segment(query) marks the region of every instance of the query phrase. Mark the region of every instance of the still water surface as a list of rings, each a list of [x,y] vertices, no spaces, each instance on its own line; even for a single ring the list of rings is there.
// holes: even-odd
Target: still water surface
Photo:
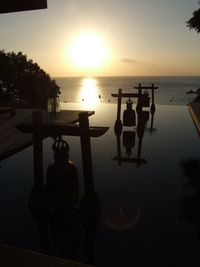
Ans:
[[[129,128],[124,127],[121,136],[117,139],[114,130],[117,106],[113,104],[100,104],[95,107],[95,115],[90,117],[90,125],[97,126],[110,126],[108,132],[100,138],[92,138],[91,143],[95,189],[99,199],[98,211],[100,210],[98,219],[90,234],[83,225],[66,223],[59,234],[63,237],[60,244],[52,245],[52,232],[48,233],[49,237],[50,249],[46,249],[44,239],[44,232],[28,208],[28,204],[33,184],[32,146],[26,149],[2,162],[0,172],[0,242],[24,248],[31,249],[60,256],[63,247],[68,250],[67,257],[98,266],[174,266],[188,263],[193,267],[195,262],[199,264],[200,228],[200,199],[199,182],[193,182],[185,175],[180,163],[184,160],[193,159],[200,160],[200,140],[186,106],[177,106],[157,105],[153,120],[153,125],[151,125],[151,113],[145,128],[141,146],[140,156],[145,162],[139,166],[134,163],[114,160],[120,148],[122,157],[127,157],[127,149],[130,158],[138,158],[138,151],[139,139],[137,135],[137,126]],[[79,137],[64,137],[70,147],[70,158],[76,165],[79,173],[80,195],[80,200],[84,193],[81,152]],[[44,149],[44,170],[45,176],[48,165],[53,162],[53,153],[51,147],[53,142],[52,138],[48,138],[43,141]],[[85,105],[71,104],[62,104],[62,109],[85,109]],[[123,139],[123,131],[132,131],[133,138],[128,149],[127,140]]]
[[[115,76],[117,77],[63,77],[55,78],[56,82],[60,88],[61,92],[60,98],[62,102],[76,103],[82,102],[88,100],[89,103],[93,102],[109,103],[107,102],[116,103],[116,99],[111,97],[111,93],[117,93],[118,88],[122,88],[124,92],[128,92],[133,93],[137,91],[133,88],[140,83],[144,86],[151,86],[151,84],[155,84],[159,88],[155,94],[155,103],[165,105],[185,105],[189,102],[193,100],[196,96],[195,94],[186,94],[186,92],[191,91],[195,91],[199,88],[200,84],[200,76],[182,76],[178,77],[174,76],[145,76],[121,77]],[[101,97],[99,100],[99,94]]]

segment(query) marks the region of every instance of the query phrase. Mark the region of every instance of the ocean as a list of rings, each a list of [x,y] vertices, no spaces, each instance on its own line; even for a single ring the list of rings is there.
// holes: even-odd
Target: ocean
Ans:
[[[192,101],[196,96],[196,94],[185,94],[190,90],[196,91],[200,86],[200,76],[178,76],[180,77],[172,76],[136,76],[132,77],[128,76],[119,77],[115,77],[59,77],[55,78],[56,82],[60,87],[61,93],[60,98],[61,102],[68,103],[75,103],[88,102],[92,103],[96,102],[109,103],[115,103],[116,99],[111,96],[111,93],[117,93],[119,88],[122,88],[123,92],[135,92],[137,91],[133,88],[140,83],[145,86],[151,86],[152,83],[159,88],[155,92],[155,103],[165,105],[187,105],[187,103]]]

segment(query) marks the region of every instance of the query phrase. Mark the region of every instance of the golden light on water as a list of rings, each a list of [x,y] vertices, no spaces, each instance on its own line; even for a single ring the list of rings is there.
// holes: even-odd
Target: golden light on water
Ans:
[[[88,107],[93,107],[99,104],[100,102],[100,94],[99,89],[98,89],[96,80],[93,78],[86,78],[82,80],[82,84],[79,97],[80,98],[82,103]]]
[[[99,36],[95,34],[91,33],[84,33],[77,37],[72,43],[69,50],[69,55],[71,59],[72,63],[78,67],[87,68],[95,68],[101,65],[106,61],[107,55],[107,51],[105,43],[103,39]]]

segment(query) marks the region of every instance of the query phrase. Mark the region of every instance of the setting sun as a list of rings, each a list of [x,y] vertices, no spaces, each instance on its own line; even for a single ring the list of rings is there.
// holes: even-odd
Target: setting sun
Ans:
[[[92,68],[97,67],[103,64],[105,61],[107,57],[107,51],[106,46],[104,40],[100,37],[94,34],[83,34],[79,36],[72,42],[69,53],[70,53],[70,57],[73,63],[77,66],[85,68]]]

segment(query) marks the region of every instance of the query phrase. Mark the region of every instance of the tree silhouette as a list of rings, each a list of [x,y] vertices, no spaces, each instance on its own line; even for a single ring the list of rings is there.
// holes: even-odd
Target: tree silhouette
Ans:
[[[187,27],[189,27],[190,29],[194,29],[194,30],[198,32],[196,33],[200,33],[200,7],[199,9],[194,11],[193,14],[193,16],[185,23],[187,23]]]
[[[56,85],[55,80],[51,80],[50,76],[42,69],[40,68],[38,64],[27,58],[27,56],[22,54],[22,52],[15,53],[11,52],[6,53],[4,50],[0,50],[0,102],[10,101],[14,99],[25,100],[28,104],[29,107],[46,107],[46,104],[48,96],[55,96],[60,93],[59,87]]]

